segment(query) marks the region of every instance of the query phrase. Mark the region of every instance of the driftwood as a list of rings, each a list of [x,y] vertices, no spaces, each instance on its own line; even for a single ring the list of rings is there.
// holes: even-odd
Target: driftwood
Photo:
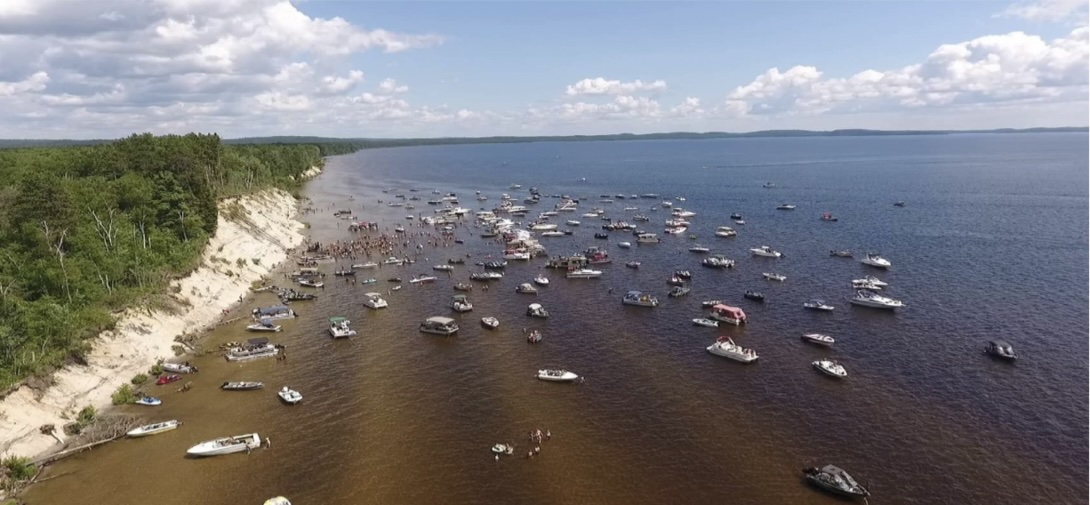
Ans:
[[[35,460],[32,463],[40,468],[67,457],[124,437],[127,432],[142,422],[138,417],[126,415],[102,416],[91,425],[85,428],[81,435],[73,439],[73,443],[84,442],[78,446],[64,449],[60,451]],[[42,426],[43,433],[46,427]],[[55,434],[51,433],[56,438]]]

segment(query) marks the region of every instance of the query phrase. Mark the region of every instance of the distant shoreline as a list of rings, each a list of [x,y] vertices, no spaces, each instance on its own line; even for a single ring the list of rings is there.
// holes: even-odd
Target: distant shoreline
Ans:
[[[695,140],[718,139],[769,138],[852,137],[906,136],[930,135],[1068,133],[1090,133],[1090,127],[1051,127],[1017,129],[1009,128],[978,130],[894,130],[848,129],[820,131],[816,130],[765,130],[735,133],[727,132],[674,132],[639,134],[626,133],[597,135],[460,137],[402,138],[287,136],[251,137],[224,139],[225,144],[351,144],[363,148],[404,147],[409,146],[552,142],[655,140]],[[115,139],[0,139],[0,148],[76,146],[109,143]]]

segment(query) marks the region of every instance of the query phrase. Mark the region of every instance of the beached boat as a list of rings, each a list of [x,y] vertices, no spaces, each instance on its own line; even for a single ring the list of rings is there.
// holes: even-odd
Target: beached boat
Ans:
[[[452,310],[459,313],[464,312],[473,311],[473,305],[468,299],[466,295],[454,295],[452,299],[450,306]]]
[[[303,398],[299,392],[284,386],[277,394],[285,403],[293,405],[299,403]]]
[[[454,320],[446,317],[435,316],[427,318],[424,322],[419,325],[419,332],[442,335],[452,335],[460,329]]]
[[[221,438],[200,443],[190,448],[186,451],[188,455],[198,457],[216,456],[248,451],[254,449],[259,448],[261,444],[261,437],[256,433]]]
[[[538,290],[530,283],[521,283],[516,289],[516,293],[529,294],[537,294]]]
[[[864,487],[858,483],[845,471],[833,465],[827,465],[821,468],[812,467],[803,469],[803,472],[808,482],[823,490],[836,494],[853,497],[866,497],[870,495],[869,491]]]
[[[531,317],[544,318],[548,318],[550,314],[542,305],[537,303],[534,303],[529,305],[527,309],[526,314]]]
[[[174,430],[182,424],[176,420],[167,421],[140,426],[127,432],[126,435],[134,438],[154,435]]]
[[[802,335],[801,338],[804,341],[821,345],[830,346],[835,343],[835,339],[828,335],[816,333],[808,333]]]
[[[555,382],[572,382],[579,379],[578,375],[569,371],[561,369],[543,369],[538,371],[536,376],[539,380]]]
[[[134,404],[138,405],[147,406],[157,406],[162,404],[161,400],[157,398],[148,396],[144,396],[135,400]]]
[[[487,316],[480,319],[483,326],[489,329],[496,329],[501,324],[497,318],[491,316]]]
[[[253,381],[238,381],[234,382],[223,382],[220,389],[231,391],[244,391],[260,389],[264,387],[263,382]]]
[[[750,363],[757,360],[759,357],[753,349],[745,348],[739,345],[735,344],[731,338],[727,336],[720,336],[715,343],[707,347],[707,351],[715,355],[727,358],[744,363]]]
[[[169,374],[167,375],[163,375],[158,377],[156,381],[156,385],[165,385],[174,382],[180,381],[183,378],[179,375],[175,374]]]
[[[333,338],[344,338],[356,336],[357,332],[349,327],[350,322],[346,317],[339,316],[329,318],[329,332]]]
[[[369,292],[364,294],[364,299],[362,303],[366,307],[373,309],[380,309],[388,307],[388,302],[382,298],[380,294],[376,292]]]
[[[708,316],[712,319],[729,324],[738,325],[746,323],[747,317],[743,310],[739,308],[723,304],[712,306],[712,313]]]
[[[694,325],[706,327],[717,328],[719,327],[719,322],[717,321],[705,318],[693,318],[692,321]]]
[[[254,323],[246,326],[246,331],[257,332],[278,332],[282,330],[281,325],[276,324],[270,319],[264,318]]]
[[[183,364],[175,363],[162,363],[161,365],[162,369],[166,372],[173,373],[180,373],[185,374],[194,373],[198,372],[197,368],[187,363]]]

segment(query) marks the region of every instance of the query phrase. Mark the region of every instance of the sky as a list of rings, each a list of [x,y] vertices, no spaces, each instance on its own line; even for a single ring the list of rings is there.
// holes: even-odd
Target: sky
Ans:
[[[965,129],[1088,125],[1089,121],[1090,37],[1087,0],[863,1],[517,1],[133,0],[0,0],[0,138],[115,138],[137,132],[167,133],[216,132],[227,138],[274,135],[314,135],[340,137],[410,137],[640,133],[675,131],[749,131],[769,129]]]

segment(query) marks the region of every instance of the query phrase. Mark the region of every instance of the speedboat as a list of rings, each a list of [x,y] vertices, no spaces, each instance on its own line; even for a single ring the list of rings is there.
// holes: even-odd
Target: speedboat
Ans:
[[[881,296],[871,291],[863,290],[858,290],[856,296],[850,299],[852,304],[868,307],[892,310],[898,308],[906,307],[902,301],[886,297]]]
[[[660,240],[655,234],[649,233],[645,233],[637,235],[637,243],[646,244],[656,244],[660,242]]]
[[[452,300],[450,307],[456,312],[467,312],[472,310],[473,306],[472,304],[465,295],[455,295]]]
[[[460,329],[454,320],[446,317],[434,316],[426,319],[419,327],[419,331],[426,333],[444,335],[448,336],[457,332]]]
[[[714,233],[716,237],[732,237],[737,235],[737,232],[733,228],[726,226],[719,226]]]
[[[711,249],[699,245],[695,245],[695,246],[688,248],[689,252],[698,253],[709,253]]]
[[[1013,361],[1017,359],[1017,355],[1010,344],[1004,341],[992,340],[994,341],[988,341],[985,350],[986,353],[999,358]]]
[[[878,268],[888,269],[891,265],[891,262],[877,254],[872,253],[868,253],[864,259],[860,261],[866,265]]]
[[[296,280],[300,286],[316,288],[321,288],[325,285],[323,281],[305,278],[300,278]]]
[[[569,371],[561,369],[542,369],[538,371],[536,376],[539,380],[557,382],[572,382],[580,378],[578,375]]]
[[[572,226],[580,226],[581,224],[581,222],[577,220],[567,220],[566,223],[567,225]]]
[[[528,316],[532,317],[543,318],[549,318],[549,313],[542,305],[537,303],[534,303],[529,305],[526,312]]]
[[[848,374],[845,368],[835,360],[827,359],[813,361],[812,366],[813,366],[823,373],[830,376],[838,378],[845,378]]]
[[[540,234],[541,237],[561,237],[572,233],[569,231],[545,231]]]
[[[701,302],[703,308],[710,308],[715,306],[718,305],[725,304],[725,301],[721,300],[706,300]]]
[[[833,311],[835,307],[827,304],[823,300],[817,299],[813,299],[803,304],[804,308],[812,310],[825,311]]]
[[[816,333],[808,333],[801,336],[803,341],[809,342],[821,345],[830,346],[835,343],[835,339],[828,335]]]
[[[432,268],[437,271],[453,271],[454,269],[455,268],[451,265],[447,264],[441,264],[437,265],[434,265]]]
[[[382,298],[379,293],[373,292],[369,292],[364,294],[364,298],[363,305],[372,309],[379,309],[388,307],[388,302]]]
[[[570,271],[566,273],[566,277],[570,279],[596,279],[601,277],[602,273],[601,271],[591,269],[583,268]]]
[[[628,305],[648,307],[656,307],[659,303],[658,299],[650,295],[645,294],[639,291],[630,291],[623,296],[622,301],[623,305]]]
[[[706,258],[701,262],[702,266],[719,269],[732,268],[735,266],[735,262],[721,255],[713,255],[713,256]]]
[[[354,336],[358,333],[349,327],[350,322],[347,318],[339,316],[329,318],[329,332],[333,338],[344,338]]]
[[[499,443],[492,446],[491,451],[496,454],[510,455],[514,454],[514,446],[512,445]]]
[[[765,296],[762,293],[750,290],[746,290],[744,294],[744,298],[749,299],[755,301],[762,302],[765,300]]]
[[[719,328],[719,322],[717,321],[705,318],[693,318],[692,321],[694,325],[715,328]]]
[[[835,222],[839,220],[838,219],[830,213],[825,212],[827,213],[823,213],[820,219],[823,221]]]
[[[490,316],[482,317],[481,321],[482,325],[490,329],[495,329],[499,326],[500,322],[497,318]]]
[[[895,208],[896,207],[905,207],[905,205],[906,205],[904,201],[898,201],[894,203]]]
[[[861,485],[856,482],[847,472],[833,465],[827,465],[821,468],[812,467],[803,469],[803,472],[806,476],[807,481],[823,490],[836,494],[854,497],[866,497],[870,495],[869,491]]]
[[[686,296],[690,293],[691,289],[686,287],[678,286],[672,289],[668,294],[669,297],[676,298]]]
[[[281,326],[274,323],[269,318],[264,318],[254,323],[246,326],[246,331],[259,332],[278,332],[282,330]]]
[[[776,207],[778,211],[779,210],[793,210],[797,207],[793,204],[789,204],[785,203],[780,205]]]
[[[854,279],[851,284],[852,288],[859,289],[877,291],[882,289],[882,286],[879,285],[865,279]]]
[[[174,382],[179,381],[183,378],[179,375],[175,374],[170,374],[158,377],[156,381],[156,385],[165,385]]]
[[[221,389],[231,391],[243,391],[260,389],[264,387],[263,382],[251,381],[240,381],[236,382],[225,382],[221,385]]]
[[[670,278],[667,282],[667,284],[675,286],[680,286],[684,285],[685,280],[675,275]]]
[[[750,363],[758,359],[758,355],[751,349],[735,344],[731,338],[727,336],[720,336],[716,342],[707,348],[707,351],[718,356],[724,357],[744,363]]]
[[[165,372],[174,373],[181,373],[185,374],[198,372],[197,368],[193,366],[187,364],[173,363],[162,363],[162,368]]]
[[[766,272],[762,274],[766,280],[772,280],[782,282],[786,280],[786,276],[776,273],[770,273]]]
[[[470,275],[470,280],[485,281],[498,280],[503,278],[503,274],[499,272],[491,271],[487,272],[474,273]]]
[[[621,242],[616,245],[621,248],[631,248],[631,243],[629,242]]]
[[[472,285],[467,283],[458,283],[453,286],[453,290],[454,289],[458,291],[472,291]]]
[[[170,420],[162,422],[140,426],[127,432],[126,435],[130,437],[140,437],[149,436],[162,433],[176,429],[181,423],[176,420]]]
[[[157,406],[162,404],[161,400],[157,398],[148,396],[144,396],[135,400],[134,404],[138,405],[149,406]]]
[[[278,393],[278,395],[284,402],[292,405],[296,404],[302,400],[302,396],[299,392],[284,386]]]
[[[775,250],[768,246],[762,246],[755,248],[751,248],[750,250],[753,255],[765,257],[778,258],[782,257],[782,253]]]
[[[736,225],[744,225],[747,223],[743,220],[741,219],[737,219],[733,221]]]
[[[868,275],[861,280],[868,282],[872,284],[881,287],[885,287],[889,284],[873,276]]]
[[[257,433],[227,437],[217,439],[200,443],[190,448],[186,451],[188,455],[199,457],[213,456],[229,454],[241,452],[259,448],[261,444],[261,439]]]
[[[437,277],[433,276],[425,275],[421,275],[412,277],[409,282],[410,284],[431,283],[437,280]]]
[[[533,280],[534,283],[543,286],[547,286],[550,282],[548,278],[543,275],[537,275]]]
[[[830,250],[830,256],[835,257],[840,257],[853,258],[853,253],[849,250]]]
[[[396,265],[400,266],[405,262],[403,261],[405,260],[394,257],[389,257],[389,258],[383,261],[382,264],[385,265]]]
[[[690,271],[684,270],[678,270],[674,272],[674,276],[675,276],[682,279],[688,280],[692,278],[692,275]]]
[[[516,293],[529,294],[537,294],[538,290],[530,283],[521,283],[516,289]]]
[[[730,219],[735,220],[740,220],[743,218],[741,214],[739,213],[733,213],[730,215]]]
[[[527,336],[527,342],[532,344],[541,342],[543,339],[542,333],[538,330],[532,330]]]

